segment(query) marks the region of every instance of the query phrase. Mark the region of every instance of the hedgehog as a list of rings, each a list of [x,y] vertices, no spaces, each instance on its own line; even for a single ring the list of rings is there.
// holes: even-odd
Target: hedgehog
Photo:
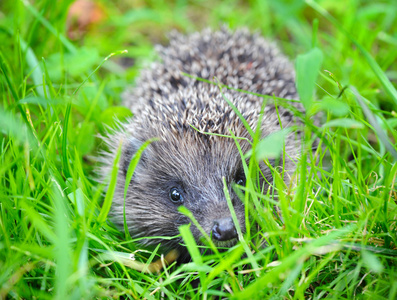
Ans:
[[[245,186],[246,181],[240,149],[244,154],[252,148],[252,137],[235,109],[239,112],[253,130],[257,130],[264,98],[258,95],[269,95],[287,99],[298,99],[293,66],[274,44],[246,29],[230,30],[225,27],[217,31],[208,29],[188,35],[172,32],[168,46],[155,46],[159,59],[142,71],[133,88],[124,95],[123,104],[132,111],[133,116],[104,138],[109,150],[102,154],[101,174],[109,177],[118,148],[122,144],[116,188],[110,212],[110,219],[122,229],[124,225],[124,208],[126,224],[132,237],[138,239],[143,246],[153,246],[161,243],[162,248],[178,250],[181,260],[189,260],[189,255],[177,230],[180,225],[193,223],[190,219],[179,211],[178,207],[182,205],[189,209],[202,228],[217,247],[230,247],[236,244],[239,237],[229,209],[224,190],[224,179],[226,183],[240,229],[245,233],[245,208],[236,191],[236,186]],[[298,122],[292,113],[285,108],[267,104],[264,109],[259,129],[262,138]],[[285,139],[285,155],[282,163],[288,174],[292,174],[296,168],[294,160],[299,157],[300,142],[295,133]],[[125,200],[124,193],[128,168],[134,155],[145,142],[155,138],[144,151],[129,183]],[[261,183],[265,190],[273,180],[269,165],[263,162],[258,164],[263,175]],[[202,245],[202,234],[198,228],[191,224],[190,229],[197,243]],[[231,135],[239,137],[239,149]],[[230,87],[221,91],[218,84]],[[165,236],[177,237],[173,239],[160,239]],[[297,109],[301,109],[299,102],[294,102]],[[267,162],[276,165],[276,159]],[[224,99],[228,98],[235,108]]]

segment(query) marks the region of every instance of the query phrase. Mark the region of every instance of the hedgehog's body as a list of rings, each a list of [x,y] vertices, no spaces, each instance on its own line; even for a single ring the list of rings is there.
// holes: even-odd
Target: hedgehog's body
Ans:
[[[257,35],[252,35],[243,29],[233,33],[225,29],[217,32],[205,31],[188,36],[172,35],[169,47],[159,47],[158,52],[162,61],[153,64],[151,68],[144,70],[131,94],[126,97],[124,104],[134,112],[134,117],[119,130],[107,139],[111,149],[109,155],[104,157],[105,165],[101,172],[108,174],[121,140],[123,148],[117,185],[111,212],[114,222],[122,226],[124,197],[125,175],[132,157],[142,143],[151,138],[158,138],[145,151],[130,183],[125,202],[125,209],[127,225],[133,237],[174,236],[178,234],[178,226],[189,223],[189,219],[178,212],[178,205],[186,206],[206,232],[219,245],[233,245],[237,237],[223,190],[225,177],[240,227],[245,230],[245,209],[232,188],[233,184],[245,182],[241,156],[234,140],[230,138],[204,134],[197,131],[192,126],[201,131],[229,136],[233,134],[247,139],[238,139],[243,153],[250,149],[251,137],[241,121],[224,99],[228,98],[238,109],[252,128],[256,129],[263,98],[229,89],[224,89],[224,97],[216,85],[197,80],[182,73],[221,83],[233,88],[285,98],[297,99],[293,69],[287,59],[280,54],[276,48]],[[292,124],[292,114],[280,107],[278,116],[274,107],[269,105],[265,107],[261,128],[263,137],[280,129],[279,118],[284,128]],[[292,135],[286,139],[286,154],[285,167],[292,172],[295,168],[291,158],[298,156],[299,142]],[[161,241],[168,248],[179,248],[180,239]],[[261,168],[265,177],[271,182],[271,173],[264,163]],[[192,226],[192,233],[198,242],[201,235],[196,227]],[[146,238],[143,243],[149,245],[160,241]]]

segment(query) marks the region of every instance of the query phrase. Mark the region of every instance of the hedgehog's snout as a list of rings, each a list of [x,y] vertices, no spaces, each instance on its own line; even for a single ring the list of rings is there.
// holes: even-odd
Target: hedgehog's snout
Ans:
[[[232,239],[237,238],[237,232],[234,225],[233,221],[231,217],[227,217],[229,218],[223,218],[215,220],[212,229],[212,236],[215,240],[222,241],[227,241]]]

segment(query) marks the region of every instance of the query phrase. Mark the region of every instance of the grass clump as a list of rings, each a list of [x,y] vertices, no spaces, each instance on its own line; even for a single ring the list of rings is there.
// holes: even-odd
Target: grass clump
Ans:
[[[174,299],[223,297],[239,299],[280,298],[284,299],[357,298],[395,299],[397,295],[397,233],[396,154],[397,68],[395,3],[391,1],[373,2],[362,1],[345,3],[334,2],[234,1],[197,2],[179,1],[138,1],[134,7],[126,1],[100,1],[94,3],[99,18],[83,28],[75,28],[68,14],[71,1],[4,1],[0,3],[0,268],[0,299],[59,298]],[[308,114],[300,116],[305,123],[301,160],[297,164],[298,181],[295,187],[286,186],[282,180],[282,170],[275,169],[273,185],[279,192],[258,190],[254,181],[247,183],[243,197],[252,221],[248,223],[251,229],[236,246],[224,252],[201,256],[186,227],[180,230],[193,257],[191,264],[163,266],[159,249],[144,250],[106,221],[107,206],[102,206],[104,187],[95,182],[93,157],[101,146],[97,135],[105,133],[107,126],[114,126],[114,116],[122,120],[132,115],[120,102],[120,95],[132,82],[145,62],[153,59],[152,43],[165,41],[165,34],[172,29],[189,32],[208,26],[218,27],[221,22],[233,28],[246,26],[276,41],[291,58],[297,57],[298,89]],[[257,158],[266,159],[267,153],[256,138]],[[309,115],[323,113],[323,125],[314,124]],[[246,166],[246,172],[259,176],[254,162]],[[285,100],[275,99],[279,105],[289,105]],[[283,132],[272,140],[282,142]],[[122,67],[132,62],[132,68]],[[317,100],[312,99],[314,89]]]

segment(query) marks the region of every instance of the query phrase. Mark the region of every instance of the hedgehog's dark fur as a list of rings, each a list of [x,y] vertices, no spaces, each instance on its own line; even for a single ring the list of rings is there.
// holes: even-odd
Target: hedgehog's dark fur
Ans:
[[[133,111],[134,117],[105,139],[111,150],[102,156],[103,165],[102,174],[108,175],[121,140],[123,148],[116,190],[111,211],[112,221],[123,227],[123,212],[125,175],[132,157],[143,142],[154,137],[160,138],[146,149],[130,183],[125,205],[127,224],[132,237],[173,236],[178,235],[178,226],[189,223],[189,219],[177,211],[181,202],[175,203],[170,200],[170,190],[176,187],[183,197],[183,205],[188,208],[209,236],[214,236],[214,220],[231,217],[223,190],[222,177],[226,180],[240,227],[245,228],[245,208],[232,188],[233,184],[244,176],[240,154],[234,140],[230,138],[203,134],[193,129],[190,124],[202,131],[230,136],[230,130],[234,135],[252,140],[240,119],[226,102],[217,86],[185,76],[182,72],[212,81],[216,80],[233,88],[290,99],[298,99],[294,81],[294,71],[289,61],[271,44],[258,35],[253,35],[244,29],[232,32],[224,28],[219,31],[206,30],[188,36],[172,33],[169,47],[158,46],[157,50],[161,60],[142,72],[132,92],[125,97],[124,104]],[[224,95],[234,104],[255,131],[263,98],[229,89],[224,91]],[[268,104],[265,108],[261,129],[263,137],[281,129],[275,107]],[[293,160],[299,153],[299,143],[292,134],[286,141],[286,158],[284,164],[286,169],[293,172],[295,168]],[[168,248],[180,248],[181,239],[163,240],[144,239],[142,243],[148,245],[161,242]],[[292,124],[294,119],[291,113],[280,107],[279,115],[283,128]],[[237,242],[237,236],[232,234],[231,240],[215,239],[216,245],[229,246]],[[250,149],[250,142],[240,138],[239,143],[244,154]],[[265,177],[271,181],[271,173],[264,163],[261,168]],[[198,243],[202,234],[192,225],[192,232]]]

